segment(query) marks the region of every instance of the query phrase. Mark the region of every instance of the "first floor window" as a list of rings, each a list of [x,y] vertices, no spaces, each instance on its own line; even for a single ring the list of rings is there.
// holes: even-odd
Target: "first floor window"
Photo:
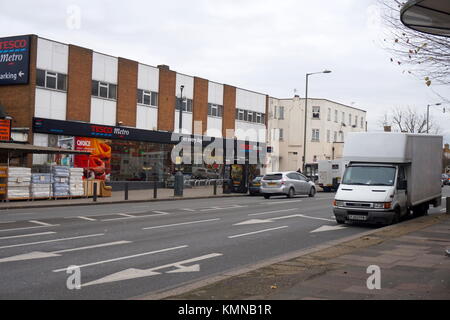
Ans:
[[[312,111],[312,118],[315,119],[320,119],[320,107],[318,106],[313,106]]]
[[[117,85],[112,84],[93,80],[92,83],[92,96],[101,97],[101,98],[110,99],[116,99],[117,95]]]
[[[37,69],[36,80],[36,85],[40,87],[44,87],[45,88],[58,90],[65,91],[67,90],[67,75],[59,73],[47,71],[45,70]]]
[[[281,127],[279,130],[279,140],[282,141],[284,140],[284,131]]]
[[[327,130],[327,142],[330,143],[331,141],[331,131],[329,130]]]

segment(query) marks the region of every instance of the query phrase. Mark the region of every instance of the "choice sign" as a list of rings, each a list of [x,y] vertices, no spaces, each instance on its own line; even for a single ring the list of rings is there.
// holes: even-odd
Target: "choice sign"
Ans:
[[[0,85],[28,84],[29,78],[30,41],[31,41],[30,36],[15,36],[17,37],[0,38]]]

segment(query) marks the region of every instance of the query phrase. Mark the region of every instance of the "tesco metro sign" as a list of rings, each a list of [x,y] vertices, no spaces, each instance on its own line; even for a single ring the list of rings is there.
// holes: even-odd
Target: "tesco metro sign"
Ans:
[[[31,36],[15,36],[17,37],[0,38],[0,85],[28,84],[29,80],[29,68],[30,52],[31,44],[30,46]]]

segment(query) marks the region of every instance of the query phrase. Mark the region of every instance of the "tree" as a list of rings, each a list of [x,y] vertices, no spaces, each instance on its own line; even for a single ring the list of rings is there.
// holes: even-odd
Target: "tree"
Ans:
[[[420,113],[410,107],[402,108],[397,107],[392,109],[384,115],[380,123],[384,127],[390,126],[394,132],[422,133],[426,133],[427,129],[427,117],[426,110],[422,113]],[[437,134],[441,131],[440,127],[436,124],[430,116],[429,121],[429,133]]]
[[[392,53],[391,63],[392,62],[402,66],[408,66],[407,70],[404,71],[417,76],[423,78],[428,87],[433,83],[442,84],[450,84],[450,38],[431,35],[413,30],[405,26],[400,20],[400,11],[406,1],[392,0],[379,0],[382,9],[381,16],[382,20],[387,28],[387,34],[384,40],[385,48]]]

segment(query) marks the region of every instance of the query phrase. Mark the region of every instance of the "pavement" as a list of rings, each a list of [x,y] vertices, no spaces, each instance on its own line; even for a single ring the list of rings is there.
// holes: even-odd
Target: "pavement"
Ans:
[[[174,189],[168,189],[162,188],[157,190],[157,199],[154,199],[154,193],[153,189],[133,190],[129,190],[128,200],[125,200],[125,191],[113,191],[111,197],[98,197],[95,203],[92,198],[52,199],[19,201],[0,202],[0,210],[5,209],[32,208],[55,207],[59,207],[79,205],[95,205],[121,203],[134,202],[163,201],[161,200],[180,200],[184,199],[197,198],[201,199],[217,197],[230,197],[243,196],[243,194],[224,194],[222,187],[217,187],[217,195],[214,195],[214,191],[212,186],[202,186],[204,187],[186,188],[185,187],[183,197],[174,197]]]
[[[413,219],[388,228],[360,225],[338,225],[333,218],[331,205],[334,194],[320,193],[313,198],[299,196],[291,199],[276,197],[269,199],[248,196],[186,199],[174,201],[133,202],[105,204],[100,206],[84,205],[60,207],[25,208],[0,211],[0,299],[219,299],[283,299],[328,298],[324,291],[334,289],[340,291],[330,279],[347,286],[344,290],[351,290],[338,296],[344,298],[361,297],[360,293],[354,291],[365,287],[358,277],[367,279],[366,268],[374,262],[363,260],[373,257],[381,268],[382,290],[414,284],[420,278],[425,280],[419,290],[431,287],[430,296],[447,298],[439,288],[448,289],[448,282],[438,282],[448,279],[447,260],[439,260],[444,247],[449,244],[447,216],[443,215],[443,207],[431,209],[428,217]],[[389,287],[387,263],[393,264],[389,267],[400,275],[402,268],[413,268],[404,273],[409,277]],[[319,289],[306,289],[300,279],[311,281],[325,275],[329,276]],[[374,245],[387,246],[404,236],[409,237],[396,243],[399,247],[385,247],[381,256],[375,251],[368,253],[364,250],[375,250]],[[401,265],[414,262],[423,267],[415,266]],[[74,287],[74,280],[79,279],[80,287]],[[445,188],[445,195],[450,196],[450,188]],[[350,275],[357,280],[348,280],[346,275]],[[423,269],[425,262],[432,266]],[[343,270],[348,273],[339,274]]]

